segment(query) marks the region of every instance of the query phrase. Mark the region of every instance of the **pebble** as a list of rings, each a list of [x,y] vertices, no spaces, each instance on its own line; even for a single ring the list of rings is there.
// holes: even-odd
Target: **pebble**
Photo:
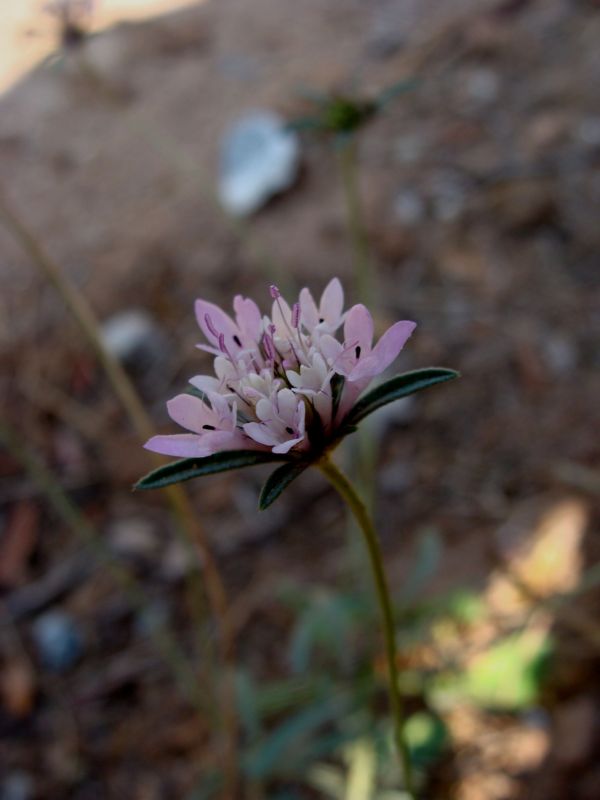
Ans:
[[[431,198],[433,214],[436,219],[443,222],[453,222],[459,219],[465,210],[467,202],[467,188],[463,178],[451,172],[444,171],[433,174],[431,184]]]
[[[158,554],[159,544],[155,527],[152,523],[143,518],[124,518],[111,523],[108,533],[108,537],[111,547],[115,553],[126,558],[150,560]]]
[[[500,88],[500,80],[499,76],[495,71],[488,68],[481,67],[472,71],[466,76],[465,89],[468,99],[479,106],[485,106],[491,104],[497,99]]]
[[[168,582],[176,582],[182,579],[194,569],[195,565],[195,560],[188,547],[178,540],[174,540],[168,544],[160,560],[159,565],[160,576]]]
[[[100,332],[103,345],[111,354],[125,365],[138,367],[142,370],[165,360],[168,354],[168,345],[164,333],[147,312],[136,309],[128,309],[112,316],[103,322]]]
[[[33,797],[34,789],[33,779],[26,773],[21,771],[14,771],[6,776],[0,785],[0,800],[29,800]]]
[[[60,673],[68,671],[81,657],[83,653],[83,638],[79,628],[70,615],[60,611],[50,611],[39,617],[33,624],[32,635],[41,663],[52,672]]]
[[[593,149],[600,147],[600,116],[588,116],[581,120],[577,128],[576,133],[577,138],[581,144]]]
[[[413,164],[419,161],[423,156],[429,145],[426,135],[422,133],[416,133],[414,134],[406,134],[398,139],[394,145],[394,155],[396,160],[402,164]]]
[[[235,216],[242,217],[250,215],[262,207],[271,197],[288,189],[294,184],[298,173],[300,158],[299,139],[295,133],[286,129],[284,120],[271,111],[255,111],[247,114],[235,123],[226,134],[222,143],[219,184],[218,188],[220,200],[225,210]]]
[[[137,634],[146,637],[151,636],[155,633],[168,627],[169,623],[169,612],[163,601],[157,600],[150,603],[141,613],[136,616],[135,623],[135,630]]]
[[[395,217],[403,224],[411,226],[422,222],[426,214],[426,210],[425,203],[421,195],[413,189],[407,188],[399,192],[395,197],[393,208]]]
[[[578,354],[577,349],[571,339],[561,335],[550,333],[544,338],[543,345],[543,355],[548,366],[556,375],[565,375],[572,372],[577,367]]]

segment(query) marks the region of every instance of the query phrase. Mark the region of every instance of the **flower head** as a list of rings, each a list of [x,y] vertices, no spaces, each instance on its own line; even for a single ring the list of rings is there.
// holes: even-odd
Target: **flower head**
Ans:
[[[197,346],[214,355],[214,375],[197,375],[190,380],[196,394],[180,394],[167,403],[169,415],[188,433],[153,436],[144,447],[165,455],[180,456],[181,460],[159,468],[139,481],[136,488],[151,489],[212,473],[267,462],[285,462],[268,479],[261,494],[260,505],[264,509],[309,465],[319,461],[345,436],[353,432],[360,421],[385,404],[441,382],[457,377],[457,372],[443,368],[428,368],[398,375],[364,394],[368,385],[392,364],[416,326],[412,321],[395,322],[374,344],[374,323],[368,310],[360,303],[345,311],[342,283],[335,277],[326,287],[318,304],[307,289],[302,290],[297,301],[289,305],[275,286],[270,289],[272,304],[270,316],[262,315],[254,301],[236,295],[233,316],[206,300],[196,300],[196,318],[207,342]]]
[[[203,396],[179,395],[168,403],[169,416],[190,433],[154,437],[145,444],[148,449],[168,455],[200,458],[222,450],[245,449],[269,450],[273,453],[316,457],[339,436],[345,415],[361,391],[395,359],[416,326],[412,321],[398,322],[386,331],[373,347],[373,320],[364,305],[356,305],[344,312],[343,288],[336,277],[326,287],[317,305],[308,289],[302,289],[298,301],[289,306],[276,287],[271,287],[272,307],[270,316],[262,316],[254,301],[238,296],[234,298],[234,318],[209,301],[197,300],[195,306],[198,323],[207,341],[199,347],[214,355],[214,374],[193,377],[191,383]],[[343,325],[343,339],[335,338]]]

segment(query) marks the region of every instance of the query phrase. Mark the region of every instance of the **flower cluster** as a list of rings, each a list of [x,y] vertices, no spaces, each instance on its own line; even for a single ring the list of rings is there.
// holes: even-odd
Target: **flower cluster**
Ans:
[[[345,416],[369,383],[392,363],[415,328],[415,323],[407,321],[396,322],[373,344],[374,329],[372,317],[364,305],[358,303],[345,312],[343,291],[340,281],[335,277],[326,287],[318,305],[307,288],[301,290],[298,301],[290,307],[275,286],[271,286],[272,308],[270,317],[262,315],[254,301],[238,295],[234,300],[234,318],[210,302],[200,299],[195,303],[197,321],[208,343],[197,347],[214,355],[214,375],[199,375],[190,380],[199,395],[180,394],[167,403],[170,417],[191,433],[154,436],[145,445],[147,449],[163,454],[182,457],[204,457],[225,450],[260,450],[282,455],[316,456],[339,436]]]

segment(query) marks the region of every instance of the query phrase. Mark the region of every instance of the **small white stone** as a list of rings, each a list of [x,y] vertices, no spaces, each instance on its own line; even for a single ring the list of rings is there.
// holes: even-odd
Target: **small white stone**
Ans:
[[[577,129],[577,137],[582,144],[594,148],[600,146],[600,116],[589,116],[582,119]]]
[[[224,209],[235,216],[247,216],[261,208],[270,197],[291,188],[297,176],[300,157],[299,139],[295,133],[286,129],[284,120],[274,113],[267,111],[256,111],[243,116],[227,133],[222,144],[219,186],[219,196]]]
[[[484,67],[473,70],[467,75],[465,88],[468,98],[478,104],[486,105],[496,101],[500,88],[500,79],[497,73],[490,69]]]
[[[396,197],[394,201],[394,213],[397,219],[404,224],[409,225],[416,225],[424,219],[426,213],[425,202],[419,193],[411,189],[403,189]]]
[[[147,313],[141,310],[131,309],[116,314],[104,321],[101,327],[101,337],[104,347],[116,358],[125,363],[141,359],[146,363],[164,355],[166,340],[161,330]]]

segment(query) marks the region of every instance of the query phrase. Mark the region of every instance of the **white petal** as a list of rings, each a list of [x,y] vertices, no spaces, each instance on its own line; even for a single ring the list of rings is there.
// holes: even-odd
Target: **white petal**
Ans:
[[[277,445],[272,448],[273,453],[282,454],[289,452],[289,450],[304,439],[304,436],[298,438],[292,439]]]
[[[298,397],[290,389],[286,388],[281,390],[277,393],[277,402],[280,418],[287,422],[292,421],[299,403]]]
[[[320,303],[320,317],[324,319],[331,325],[335,325],[339,322],[343,308],[344,297],[342,287],[338,278],[333,278],[326,287],[322,295]]]
[[[274,418],[275,414],[271,401],[265,398],[261,398],[257,403],[255,409],[256,416],[262,421],[265,422],[272,420]]]
[[[198,375],[190,378],[189,383],[204,393],[211,392],[218,392],[221,385],[220,381],[213,376],[203,375]]]
[[[246,423],[243,427],[245,433],[252,439],[257,442],[268,446],[272,446],[278,444],[278,439],[268,427],[262,424],[254,422]]]
[[[343,350],[343,347],[332,335],[326,334],[320,338],[319,345],[323,356],[329,365],[332,365],[337,359]]]
[[[319,321],[319,313],[315,302],[310,292],[307,288],[303,288],[300,293],[299,299],[301,311],[301,321],[307,330],[312,332],[312,331]]]

